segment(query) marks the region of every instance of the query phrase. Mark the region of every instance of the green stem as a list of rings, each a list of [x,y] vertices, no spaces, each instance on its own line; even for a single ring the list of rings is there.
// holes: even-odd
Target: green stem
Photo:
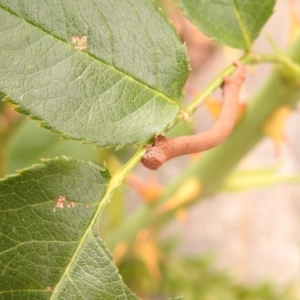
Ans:
[[[119,188],[121,186],[124,179],[127,174],[132,171],[132,170],[140,161],[145,151],[144,147],[140,147],[133,157],[119,170],[115,172],[112,176],[106,191],[106,193],[104,197],[101,201],[98,209],[96,213],[96,215],[98,215],[102,212],[104,208],[110,201],[115,189]]]
[[[114,174],[113,175],[114,178],[118,178],[119,181],[120,179],[120,183],[122,182],[125,177],[141,160],[145,152],[145,148],[144,147],[140,147],[133,157],[124,165],[123,165],[121,169],[119,170]]]
[[[234,71],[235,69],[234,65],[230,65],[222,71],[214,80],[210,82],[200,94],[194,98],[191,102],[184,110],[186,112],[190,115],[196,111],[203,103],[214,91],[220,87],[223,82],[223,77],[231,75]],[[246,54],[246,55],[240,58],[239,60],[244,63],[249,59],[250,54]]]
[[[172,182],[167,186],[164,193],[157,203],[163,203],[176,193],[189,178],[197,178],[203,187],[201,195],[194,195],[192,200],[195,201],[202,197],[216,192],[222,184],[227,176],[238,163],[264,136],[261,129],[267,117],[279,107],[285,105],[295,107],[300,97],[300,87],[295,82],[299,82],[300,76],[295,80],[290,81],[284,80],[280,71],[274,70],[270,77],[249,103],[243,119],[228,139],[221,145],[211,150],[204,153],[196,160],[189,164],[187,168]],[[152,225],[159,226],[169,221],[172,217],[172,213],[162,214],[158,215],[156,212],[156,206],[148,206],[144,205],[132,215],[127,218],[124,222],[116,231],[111,233],[107,241],[106,241],[110,248],[114,248],[118,242],[123,241],[129,245],[133,243],[138,232],[143,228]],[[293,61],[293,64],[300,64],[300,37],[289,50],[287,54],[288,58]],[[233,66],[230,66],[223,72],[219,76],[206,90],[212,91],[224,75],[233,71]],[[194,100],[188,107],[189,111],[206,97],[207,93],[202,93],[202,95]],[[242,59],[246,61],[254,58],[246,55]]]
[[[239,59],[242,63],[247,64],[270,63],[277,64],[287,69],[287,73],[288,72],[292,73],[293,77],[299,78],[300,74],[300,66],[294,63],[288,56],[281,54],[276,53],[274,54],[265,54],[247,53]],[[230,65],[222,71],[199,95],[194,98],[191,103],[183,110],[190,115],[202,105],[205,101],[214,91],[220,87],[223,82],[223,77],[231,75],[234,72],[235,68],[233,65]]]

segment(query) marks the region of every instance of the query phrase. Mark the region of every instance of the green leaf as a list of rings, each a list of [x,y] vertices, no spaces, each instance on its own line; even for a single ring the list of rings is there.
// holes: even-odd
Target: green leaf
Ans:
[[[258,35],[261,29],[271,15],[276,1],[274,0],[189,0],[178,0],[179,4],[183,10],[187,18],[189,18],[199,29],[219,43],[225,44],[232,47],[251,50],[251,45]]]
[[[188,72],[188,66],[185,47],[181,43],[174,29],[151,1],[119,0],[100,1],[86,0],[67,0],[63,1],[51,0],[0,0],[0,92],[6,95],[7,99],[18,105],[21,112],[30,115],[35,119],[43,120],[43,127],[60,132],[65,136],[74,139],[81,139],[89,143],[96,143],[100,146],[121,146],[144,143],[153,136],[163,131],[174,119],[179,110],[183,88]]]
[[[95,149],[90,145],[81,145],[79,141],[65,140],[60,139],[58,133],[47,131],[37,126],[37,122],[25,120],[24,121],[15,132],[10,141],[7,153],[6,170],[6,174],[12,174],[21,169],[25,168],[30,165],[38,163],[41,158],[49,157],[64,156],[70,157],[81,160],[94,162],[98,161],[96,157],[99,150]],[[108,149],[100,149],[104,151]]]
[[[25,170],[19,174],[0,181],[0,226],[1,230],[0,247],[0,299],[103,299],[137,299],[125,285],[112,262],[112,257],[108,250],[99,236],[97,219],[105,198],[110,197],[112,180],[108,172],[93,164],[64,158],[43,161],[44,163]]]

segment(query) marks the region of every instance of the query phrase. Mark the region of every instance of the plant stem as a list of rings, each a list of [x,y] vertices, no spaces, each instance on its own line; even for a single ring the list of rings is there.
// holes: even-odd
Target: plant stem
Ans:
[[[191,102],[184,110],[184,111],[190,115],[196,111],[203,103],[216,89],[220,87],[223,82],[223,77],[231,75],[234,71],[236,67],[234,65],[230,65],[222,71],[214,80],[210,82],[200,94],[194,98]],[[243,64],[244,63],[248,60],[249,60],[249,56],[252,54],[247,54],[239,59]]]
[[[284,67],[294,74],[293,75],[299,78],[300,74],[300,66],[295,63],[287,56],[283,54],[265,54],[247,53],[239,59],[242,63],[247,64],[270,63],[277,64]],[[190,115],[202,105],[205,101],[216,89],[220,87],[223,82],[223,77],[231,75],[234,72],[235,68],[233,65],[230,65],[222,71],[199,95],[194,98],[191,103],[183,110]]]
[[[123,165],[121,169],[116,172],[113,176],[114,178],[117,177],[120,182],[121,183],[125,177],[141,160],[145,152],[145,148],[144,147],[140,147],[133,157],[124,165]]]
[[[107,189],[105,197],[101,200],[99,212],[106,206],[110,200],[112,194],[114,189],[118,188],[121,186],[124,179],[127,174],[140,162],[143,155],[145,151],[144,147],[140,147],[133,157],[120,169],[113,174],[110,181],[108,186]]]
[[[204,196],[217,192],[222,183],[230,172],[238,163],[264,136],[261,128],[268,116],[279,107],[284,105],[288,105],[294,109],[300,97],[299,77],[290,81],[284,80],[280,71],[274,70],[266,82],[249,103],[247,109],[243,118],[229,138],[221,145],[211,150],[204,153],[197,159],[190,163],[186,169],[172,182],[167,186],[164,193],[158,201],[156,205],[150,206],[143,205],[132,215],[128,217],[118,229],[111,233],[106,242],[110,248],[114,248],[120,240],[130,245],[133,243],[137,234],[141,229],[152,225],[159,226],[169,221],[172,217],[172,212],[158,215],[156,212],[157,205],[165,202],[180,189],[185,182],[191,178],[196,178],[200,181],[202,188],[201,195],[194,195],[192,200],[196,201]],[[209,85],[202,94],[193,101],[186,109],[190,112],[206,98],[208,91],[212,91],[220,82],[222,76],[226,75],[233,71],[233,65],[223,71],[214,82]],[[300,64],[300,38],[292,45],[286,55],[296,66]],[[251,60],[252,58],[246,55],[241,60],[246,62]]]

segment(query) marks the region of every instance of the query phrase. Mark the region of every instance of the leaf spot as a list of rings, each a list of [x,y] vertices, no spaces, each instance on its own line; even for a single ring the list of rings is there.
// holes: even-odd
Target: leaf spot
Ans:
[[[56,207],[60,208],[64,208],[64,202],[66,201],[66,197],[64,196],[58,196],[56,199]]]
[[[82,36],[76,35],[72,37],[72,42],[75,48],[78,50],[83,51],[81,50],[86,50],[87,48],[87,36]]]

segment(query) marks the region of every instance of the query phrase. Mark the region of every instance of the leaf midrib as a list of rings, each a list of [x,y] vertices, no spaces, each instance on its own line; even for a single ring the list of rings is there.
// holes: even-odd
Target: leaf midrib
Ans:
[[[73,254],[69,264],[66,267],[60,279],[54,288],[54,292],[52,294],[50,299],[56,299],[56,294],[59,295],[59,286],[63,283],[66,278],[69,278],[71,282],[71,278],[69,275],[69,271],[71,267],[75,262],[76,261],[80,251],[81,251],[83,243],[85,243],[86,240],[89,234],[92,234],[92,229],[96,222],[102,210],[107,203],[115,188],[118,187],[120,180],[122,180],[122,173],[117,173],[119,174],[115,174],[115,176],[111,178],[107,185],[107,188],[105,194],[102,199],[99,199],[99,202],[98,207],[95,211],[85,231],[79,241],[78,245]]]
[[[252,48],[251,47],[251,39],[246,29],[245,23],[243,21],[241,17],[241,15],[238,9],[237,8],[236,0],[230,0],[231,3],[233,8],[234,13],[239,24],[244,37],[245,41],[246,44],[248,49]]]
[[[125,165],[112,176],[108,182],[106,191],[104,196],[99,201],[98,207],[95,211],[84,233],[79,241],[78,245],[72,256],[72,258],[69,263],[66,267],[60,279],[57,283],[52,294],[50,299],[57,299],[54,297],[58,292],[59,287],[65,279],[65,278],[69,277],[71,279],[69,275],[69,270],[72,265],[77,258],[79,252],[80,252],[82,244],[85,242],[87,237],[89,233],[92,234],[92,228],[96,223],[99,216],[105,206],[109,201],[114,190],[119,187],[122,182],[123,182],[124,178],[141,159],[145,151],[144,147],[141,147]],[[123,286],[122,286],[124,291],[124,284]]]
[[[54,35],[50,32],[44,28],[38,26],[32,22],[28,21],[28,20],[23,18],[10,10],[4,7],[0,4],[0,8],[3,10],[20,19],[31,26],[45,33],[51,37],[61,42],[71,49],[76,53],[77,52],[81,53],[82,55],[86,55],[89,59],[93,59],[94,60],[98,63],[102,64],[108,68],[120,74],[124,77],[129,81],[133,81],[137,84],[143,86],[141,87],[146,88],[152,92],[152,93],[157,95],[169,102],[179,107],[179,103],[175,100],[172,99],[164,93],[147,84],[147,83],[135,77],[129,76],[126,74],[121,70],[112,65],[107,64],[106,62],[102,60],[88,52],[85,52],[77,50],[70,44],[66,42],[66,41],[55,35]]]

